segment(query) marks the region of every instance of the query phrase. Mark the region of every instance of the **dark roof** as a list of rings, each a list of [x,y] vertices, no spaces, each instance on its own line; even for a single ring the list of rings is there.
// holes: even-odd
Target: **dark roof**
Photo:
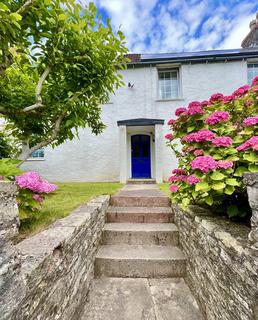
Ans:
[[[207,51],[187,52],[170,53],[150,54],[145,54],[137,55],[137,61],[132,60],[127,64],[130,65],[155,64],[170,63],[180,63],[189,62],[193,63],[208,62],[229,61],[240,60],[249,58],[258,57],[258,47],[254,48],[231,49],[227,50],[211,50]]]
[[[124,120],[117,121],[117,125],[119,126],[123,125],[130,126],[146,126],[158,124],[164,124],[164,120],[160,119],[153,119],[140,118],[136,119],[132,119]]]

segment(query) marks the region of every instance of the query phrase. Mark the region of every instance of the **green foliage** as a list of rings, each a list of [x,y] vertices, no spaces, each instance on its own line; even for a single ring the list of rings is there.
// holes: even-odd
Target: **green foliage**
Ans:
[[[181,204],[186,207],[190,204],[209,206],[215,211],[226,214],[231,218],[247,216],[250,212],[246,190],[243,180],[244,172],[258,172],[258,78],[251,88],[244,86],[234,92],[229,101],[222,94],[211,96],[216,99],[204,103],[194,102],[189,105],[188,109],[181,113],[176,120],[170,120],[171,129],[173,133],[173,138],[169,138],[168,146],[174,150],[178,158],[180,171],[174,171],[174,175],[168,179],[171,183],[172,201]],[[218,110],[225,116],[224,120],[218,117],[219,121],[212,122],[210,118],[218,116]],[[223,145],[218,142],[217,138],[227,138]],[[176,139],[180,139],[180,151],[177,147]],[[205,134],[201,135],[199,130],[210,130]],[[195,166],[197,160],[202,161],[201,165]],[[215,136],[209,139],[210,134]],[[188,135],[193,133],[195,136]]]
[[[17,153],[19,148],[18,147],[18,146],[12,138],[7,134],[3,131],[2,133],[0,130],[0,159],[3,158],[9,158],[14,157]]]
[[[94,134],[98,134],[105,128],[100,118],[101,112],[100,104],[106,103],[110,94],[123,84],[119,70],[125,67],[125,55],[127,51],[123,34],[119,31],[114,33],[108,20],[104,25],[98,17],[96,7],[91,3],[85,8],[74,0],[55,0],[33,1],[26,6],[24,1],[2,0],[0,4],[0,112],[8,123],[8,130],[21,141],[26,143],[31,149],[23,156],[24,160],[36,149],[49,144],[56,146],[71,138],[78,136],[78,128],[90,127]]]
[[[2,158],[1,160],[0,158],[0,177],[5,180],[9,180],[11,181],[15,179],[15,175],[16,176],[22,173],[22,170],[18,168],[17,169],[17,165],[20,161],[18,160],[6,158]]]

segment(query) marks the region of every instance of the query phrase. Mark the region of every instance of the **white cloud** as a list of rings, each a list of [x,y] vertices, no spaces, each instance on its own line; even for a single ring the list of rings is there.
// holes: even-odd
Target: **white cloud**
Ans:
[[[169,0],[165,1],[155,0],[95,0],[95,4],[101,9],[106,11],[115,29],[121,28],[126,37],[127,45],[131,52],[139,53],[156,52],[193,51],[220,48],[236,48],[240,47],[242,41],[249,30],[249,22],[254,18],[258,5],[250,0],[230,0],[226,1],[202,0]]]

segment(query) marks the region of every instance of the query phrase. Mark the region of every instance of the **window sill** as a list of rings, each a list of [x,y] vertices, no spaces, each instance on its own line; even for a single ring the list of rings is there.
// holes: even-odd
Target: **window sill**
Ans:
[[[33,161],[31,162],[36,161],[44,161],[47,159],[43,158],[29,158],[25,161],[27,162],[28,161]]]
[[[183,101],[186,99],[182,98],[176,98],[174,99],[157,99],[154,101],[159,102],[164,102],[179,101]]]

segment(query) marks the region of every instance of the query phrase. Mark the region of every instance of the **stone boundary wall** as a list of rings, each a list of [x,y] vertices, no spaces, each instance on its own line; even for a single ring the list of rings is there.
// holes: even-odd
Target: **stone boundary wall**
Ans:
[[[248,238],[249,228],[232,222],[221,217],[216,217],[201,208],[192,206],[188,211],[184,211],[174,204],[172,207],[175,215],[175,222],[179,228],[180,242],[183,251],[187,257],[187,266],[186,281],[191,289],[201,308],[208,320],[254,320],[258,319],[258,250],[253,249],[248,242]]]
[[[22,242],[14,246],[12,246],[19,258],[19,270],[12,279],[11,287],[0,286],[0,312],[2,320],[65,320],[78,319],[81,307],[85,301],[91,281],[94,275],[94,263],[95,257],[100,241],[102,232],[105,222],[105,215],[109,202],[109,196],[100,196],[75,210],[67,217],[57,221],[49,228]]]

